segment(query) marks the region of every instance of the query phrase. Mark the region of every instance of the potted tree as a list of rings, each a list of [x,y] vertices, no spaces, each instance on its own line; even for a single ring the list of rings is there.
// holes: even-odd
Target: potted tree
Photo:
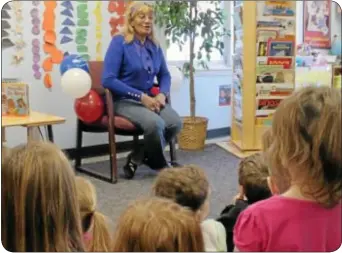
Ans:
[[[208,121],[207,117],[200,117],[196,115],[196,106],[195,83],[194,75],[197,67],[208,69],[207,63],[210,61],[211,53],[216,49],[223,55],[224,43],[224,35],[228,35],[224,28],[224,16],[220,5],[222,1],[210,1],[213,7],[212,9],[202,10],[199,5],[198,1],[180,1],[158,0],[155,3],[156,24],[164,29],[168,47],[171,43],[177,43],[181,52],[186,42],[189,41],[189,48],[183,49],[190,51],[189,59],[179,68],[189,80],[190,106],[190,116],[183,118],[183,128],[178,137],[179,147],[185,150],[202,150],[205,144]],[[199,37],[204,38],[198,47],[195,47]]]

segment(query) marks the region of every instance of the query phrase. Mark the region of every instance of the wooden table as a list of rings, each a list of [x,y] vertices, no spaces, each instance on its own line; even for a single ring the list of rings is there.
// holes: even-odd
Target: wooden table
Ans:
[[[61,124],[65,122],[64,118],[48,114],[38,112],[34,111],[31,111],[30,115],[26,117],[21,117],[3,116],[2,119],[1,129],[2,133],[2,143],[6,141],[5,136],[5,128],[10,127],[20,126],[28,128],[27,129],[27,141],[33,140],[34,138],[33,131],[35,127],[46,126],[47,128],[49,141],[53,142],[54,141],[53,134],[52,125],[59,124]]]

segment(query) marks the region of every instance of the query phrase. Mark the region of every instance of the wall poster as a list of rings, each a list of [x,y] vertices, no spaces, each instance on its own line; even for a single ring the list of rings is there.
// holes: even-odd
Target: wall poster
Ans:
[[[324,49],[330,49],[331,45],[331,19],[330,15],[331,9],[331,0],[324,0],[322,1],[304,1],[304,23],[303,21],[304,27],[304,43],[309,43],[313,48]]]

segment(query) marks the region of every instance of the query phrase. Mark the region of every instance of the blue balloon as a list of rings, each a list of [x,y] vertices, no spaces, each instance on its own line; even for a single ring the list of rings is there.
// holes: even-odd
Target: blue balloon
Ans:
[[[337,56],[342,54],[341,43],[342,43],[340,39],[336,39],[333,43],[331,49],[331,54]]]
[[[60,72],[62,76],[66,71],[67,71],[70,69],[77,68],[81,69],[89,73],[89,69],[87,61],[82,58],[81,56],[77,55],[66,55],[63,60],[60,66]]]

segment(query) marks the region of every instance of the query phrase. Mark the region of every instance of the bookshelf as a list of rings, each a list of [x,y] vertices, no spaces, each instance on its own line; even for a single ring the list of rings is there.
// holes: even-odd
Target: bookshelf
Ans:
[[[295,87],[295,65],[296,5],[295,1],[233,1],[232,6],[234,13],[232,18],[234,26],[234,32],[232,37],[233,51],[232,119],[231,136],[231,143],[234,145],[242,152],[258,151],[262,148],[261,141],[263,133],[269,128],[272,122],[272,115],[281,101],[292,93]]]

